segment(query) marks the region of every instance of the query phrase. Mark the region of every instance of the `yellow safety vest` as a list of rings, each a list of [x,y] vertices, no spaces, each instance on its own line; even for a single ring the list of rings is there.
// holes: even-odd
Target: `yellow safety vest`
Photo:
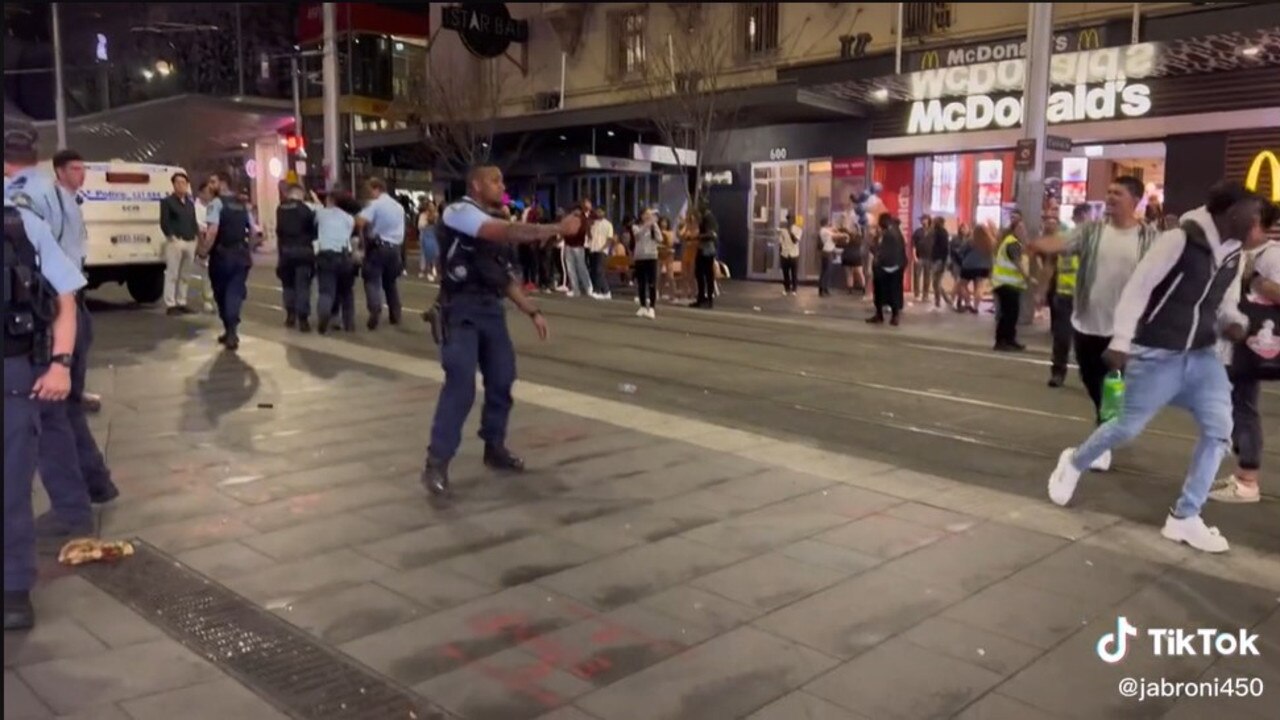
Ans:
[[[1059,255],[1057,259],[1057,266],[1056,294],[1063,297],[1074,297],[1078,271],[1080,264],[1079,255],[1073,254],[1071,255]]]
[[[1004,286],[1011,286],[1025,291],[1027,285],[1026,279],[1021,272],[1018,264],[1013,261],[1009,254],[1010,247],[1019,242],[1015,236],[1009,234],[1001,243],[996,253],[992,276],[993,285],[997,287]]]

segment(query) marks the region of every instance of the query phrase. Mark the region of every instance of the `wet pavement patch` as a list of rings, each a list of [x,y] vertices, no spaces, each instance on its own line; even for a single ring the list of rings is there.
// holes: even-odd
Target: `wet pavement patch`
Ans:
[[[79,570],[84,578],[136,612],[288,715],[301,720],[340,718],[347,720],[444,720],[450,716],[410,691],[381,676],[255,604],[189,568],[145,542],[134,539],[135,555],[121,563],[86,565]]]

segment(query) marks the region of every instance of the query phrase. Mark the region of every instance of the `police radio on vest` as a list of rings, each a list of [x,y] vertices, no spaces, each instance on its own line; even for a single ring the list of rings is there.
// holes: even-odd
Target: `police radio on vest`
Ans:
[[[1023,118],[1022,98],[1014,96],[995,99],[985,95],[975,95],[964,99],[945,103],[941,100],[917,101],[911,104],[907,132],[911,135],[986,129],[991,127],[1010,128],[1020,125]],[[1049,95],[1046,120],[1051,124],[1110,119],[1120,116],[1137,118],[1151,111],[1150,87],[1141,83],[1129,83],[1122,80],[1108,82],[1099,87],[1076,86],[1071,90],[1055,91]]]

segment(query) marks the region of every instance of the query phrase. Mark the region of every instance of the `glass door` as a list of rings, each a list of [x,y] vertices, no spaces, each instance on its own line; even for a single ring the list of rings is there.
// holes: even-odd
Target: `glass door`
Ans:
[[[778,236],[782,223],[793,224],[796,217],[804,217],[807,180],[804,161],[791,162],[761,163],[753,164],[750,206],[750,258],[748,277],[755,279],[781,279]]]
[[[800,265],[798,272],[799,278],[807,280],[817,280],[821,270],[821,241],[819,235],[820,223],[823,218],[830,219],[832,211],[832,160],[819,160],[808,162],[807,203],[804,215],[804,235]]]

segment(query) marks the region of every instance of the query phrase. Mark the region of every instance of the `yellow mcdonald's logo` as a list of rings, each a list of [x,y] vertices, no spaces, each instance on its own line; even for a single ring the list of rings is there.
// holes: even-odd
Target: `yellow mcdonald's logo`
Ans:
[[[1097,49],[1101,47],[1101,41],[1097,28],[1088,28],[1080,31],[1077,40],[1077,50],[1083,51],[1084,50]]]
[[[1280,203],[1280,158],[1270,150],[1262,150],[1253,160],[1245,179],[1245,186],[1252,191],[1258,191],[1264,162],[1269,165],[1270,175],[1270,197],[1272,202]]]
[[[940,59],[937,51],[928,51],[923,54],[921,61],[921,70],[937,69],[940,65]]]

